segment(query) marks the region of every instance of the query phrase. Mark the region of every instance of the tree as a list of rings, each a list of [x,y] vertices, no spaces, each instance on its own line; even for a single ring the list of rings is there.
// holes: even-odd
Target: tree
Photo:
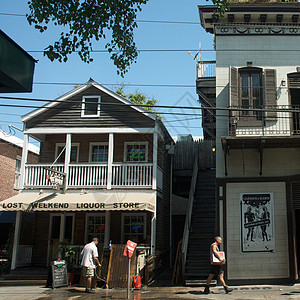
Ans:
[[[137,60],[138,53],[133,37],[133,31],[137,27],[136,18],[137,12],[141,11],[142,5],[147,3],[149,0],[54,0],[29,0],[29,5],[30,13],[26,15],[30,25],[34,25],[36,29],[42,32],[46,31],[51,23],[57,26],[61,26],[63,29],[57,41],[45,48],[44,53],[51,61],[57,60],[66,62],[70,54],[76,51],[84,62],[89,63],[94,60],[91,56],[93,40],[105,39],[107,34],[111,35],[110,41],[105,46],[117,68],[117,73],[123,76],[127,72],[130,65]]]
[[[156,103],[157,105],[158,100],[154,98],[149,98],[145,95],[141,93],[131,94],[126,95],[123,91],[122,88],[120,88],[116,90],[116,93],[132,102],[133,103],[139,105],[141,105],[142,108],[148,111],[153,113],[161,119],[162,119],[161,115],[155,112],[155,110],[153,107]]]
[[[93,51],[92,42],[95,40],[106,39],[107,34],[110,34],[110,41],[106,43],[105,47],[110,54],[119,74],[123,77],[132,63],[136,62],[138,51],[133,36],[133,31],[137,27],[136,18],[137,14],[149,0],[29,0],[28,4],[30,12],[27,16],[28,23],[41,32],[47,31],[49,24],[63,27],[60,37],[52,44],[46,47],[43,54],[52,61],[57,60],[61,62],[66,62],[70,54],[77,51],[82,61],[88,63],[92,62],[91,52]],[[260,2],[264,1],[293,2],[297,2],[297,0],[211,0],[216,7],[215,17],[222,17],[226,11],[230,9],[230,2]]]

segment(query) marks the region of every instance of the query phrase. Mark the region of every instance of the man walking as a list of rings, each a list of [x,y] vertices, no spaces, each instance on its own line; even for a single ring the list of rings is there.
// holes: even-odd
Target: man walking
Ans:
[[[98,238],[93,238],[92,242],[87,244],[86,244],[81,253],[81,265],[83,269],[83,271],[84,283],[86,288],[85,292],[94,294],[95,292],[91,289],[92,277],[94,276],[95,268],[96,268],[95,263],[101,268],[101,264],[99,263],[98,256],[98,251],[96,246],[99,242]]]
[[[214,276],[218,276],[225,290],[226,294],[232,292],[233,290],[226,285],[224,278],[224,273],[222,269],[222,265],[213,265],[213,257],[215,256],[218,260],[224,264],[225,263],[225,259],[223,260],[219,254],[218,252],[219,250],[219,246],[222,242],[222,238],[218,236],[216,237],[215,238],[215,242],[211,244],[210,251],[210,255],[211,269],[209,277],[208,277],[204,291],[204,294],[209,294],[210,292],[209,288],[211,280],[212,280]]]

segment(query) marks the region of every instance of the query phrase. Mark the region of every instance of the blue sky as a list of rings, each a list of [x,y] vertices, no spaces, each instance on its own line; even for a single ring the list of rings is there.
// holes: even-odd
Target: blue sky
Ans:
[[[94,62],[87,64],[81,61],[77,54],[73,54],[67,63],[51,62],[41,53],[31,51],[41,51],[54,41],[62,30],[58,27],[54,27],[41,34],[28,24],[25,17],[0,15],[0,28],[24,49],[30,53],[38,62],[35,67],[33,93],[1,94],[1,96],[53,99],[72,89],[71,83],[85,83],[90,77],[109,88],[114,89],[110,84],[144,84],[188,85],[192,87],[161,87],[125,86],[124,93],[142,92],[148,96],[158,99],[159,105],[198,106],[195,84],[196,70],[196,64],[192,57],[188,55],[188,50],[197,49],[200,41],[203,49],[213,50],[212,36],[204,31],[200,24],[197,5],[208,5],[206,0],[149,0],[138,16],[138,20],[182,21],[197,22],[199,25],[150,23],[138,22],[138,27],[135,31],[135,39],[138,49],[186,49],[187,51],[177,52],[144,52],[140,53],[136,64],[132,65],[129,71],[124,78],[117,75],[116,69],[106,53],[93,53]],[[190,133],[195,136],[202,136],[200,110],[181,111],[168,109],[167,111],[194,114],[189,116],[163,115],[164,122],[171,135],[186,134]],[[8,123],[21,128],[21,116],[32,110],[25,108],[6,108],[0,106],[0,125],[2,130],[8,131]],[[0,13],[25,14],[28,10],[27,1],[21,0],[1,0],[1,6]],[[0,104],[43,105],[39,102],[21,101],[0,99]],[[215,59],[215,53],[211,51],[206,51],[202,53],[202,60]],[[104,49],[105,42],[93,43],[94,50]],[[184,120],[197,118],[193,120]],[[21,137],[20,133],[16,134]]]

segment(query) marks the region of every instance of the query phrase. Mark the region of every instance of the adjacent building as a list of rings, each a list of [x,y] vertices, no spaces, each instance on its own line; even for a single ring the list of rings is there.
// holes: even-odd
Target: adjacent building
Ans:
[[[23,144],[23,140],[17,137],[5,132],[0,129],[0,202],[11,197],[18,194],[18,191],[20,187],[20,178],[21,160]],[[15,221],[15,212],[0,212],[0,252],[4,248],[8,238],[9,233],[13,231],[13,225]],[[28,144],[28,163],[37,163],[39,154],[39,148],[32,144]]]
[[[216,191],[218,224],[216,232],[224,237],[224,245],[227,256],[226,272],[229,283],[263,283],[290,282],[298,279],[298,271],[300,264],[300,146],[299,108],[300,102],[300,25],[299,21],[300,3],[268,2],[244,2],[232,3],[230,11],[226,12],[223,18],[216,18],[214,6],[199,6],[201,24],[207,32],[215,35],[216,59],[216,73],[206,76],[203,72],[196,85],[202,90],[202,104],[206,98],[214,99],[212,107],[216,107],[216,122],[210,122],[215,126],[216,138],[216,170],[217,184]],[[211,91],[215,88],[215,95],[206,96],[204,86]],[[214,62],[207,62],[207,68]],[[201,62],[202,68],[206,63]]]
[[[1,211],[17,211],[14,250],[12,264],[13,270],[23,261],[32,266],[46,266],[58,256],[58,244],[65,241],[80,248],[93,237],[97,237],[107,248],[109,244],[122,244],[131,239],[162,259],[169,256],[170,246],[170,159],[167,153],[167,145],[172,145],[172,139],[160,119],[154,114],[143,109],[91,79],[86,83],[22,117],[24,128],[24,142],[21,166],[21,181],[19,194],[0,203]],[[39,163],[33,163],[29,160],[28,143],[29,136],[41,141]]]

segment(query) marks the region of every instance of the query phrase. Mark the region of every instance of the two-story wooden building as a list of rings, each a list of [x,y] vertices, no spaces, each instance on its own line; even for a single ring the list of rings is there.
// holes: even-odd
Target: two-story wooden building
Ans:
[[[206,31],[215,35],[216,59],[215,87],[216,91],[216,161],[218,221],[218,233],[224,237],[224,244],[227,255],[227,277],[230,283],[263,283],[288,282],[298,279],[298,271],[300,259],[300,200],[299,196],[300,162],[299,116],[300,92],[300,56],[299,52],[300,44],[299,36],[300,32],[300,3],[295,2],[259,1],[232,1],[230,11],[226,12],[223,18],[216,18],[214,6],[199,6],[201,24]],[[198,78],[198,87],[205,86],[205,78]]]
[[[132,103],[91,79],[86,84],[82,85],[41,107],[23,116],[24,128],[24,143],[21,167],[21,193],[0,203],[2,211],[17,211],[14,251],[12,265],[13,270],[18,266],[18,260],[25,255],[28,263],[34,266],[47,266],[50,261],[57,257],[59,242],[65,241],[81,246],[97,236],[103,245],[124,243],[130,239],[140,244],[148,245],[152,254],[169,252],[170,188],[170,166],[166,146],[172,144],[172,139],[160,119],[155,115]],[[39,164],[28,163],[28,140],[29,136],[39,140],[41,144]]]

